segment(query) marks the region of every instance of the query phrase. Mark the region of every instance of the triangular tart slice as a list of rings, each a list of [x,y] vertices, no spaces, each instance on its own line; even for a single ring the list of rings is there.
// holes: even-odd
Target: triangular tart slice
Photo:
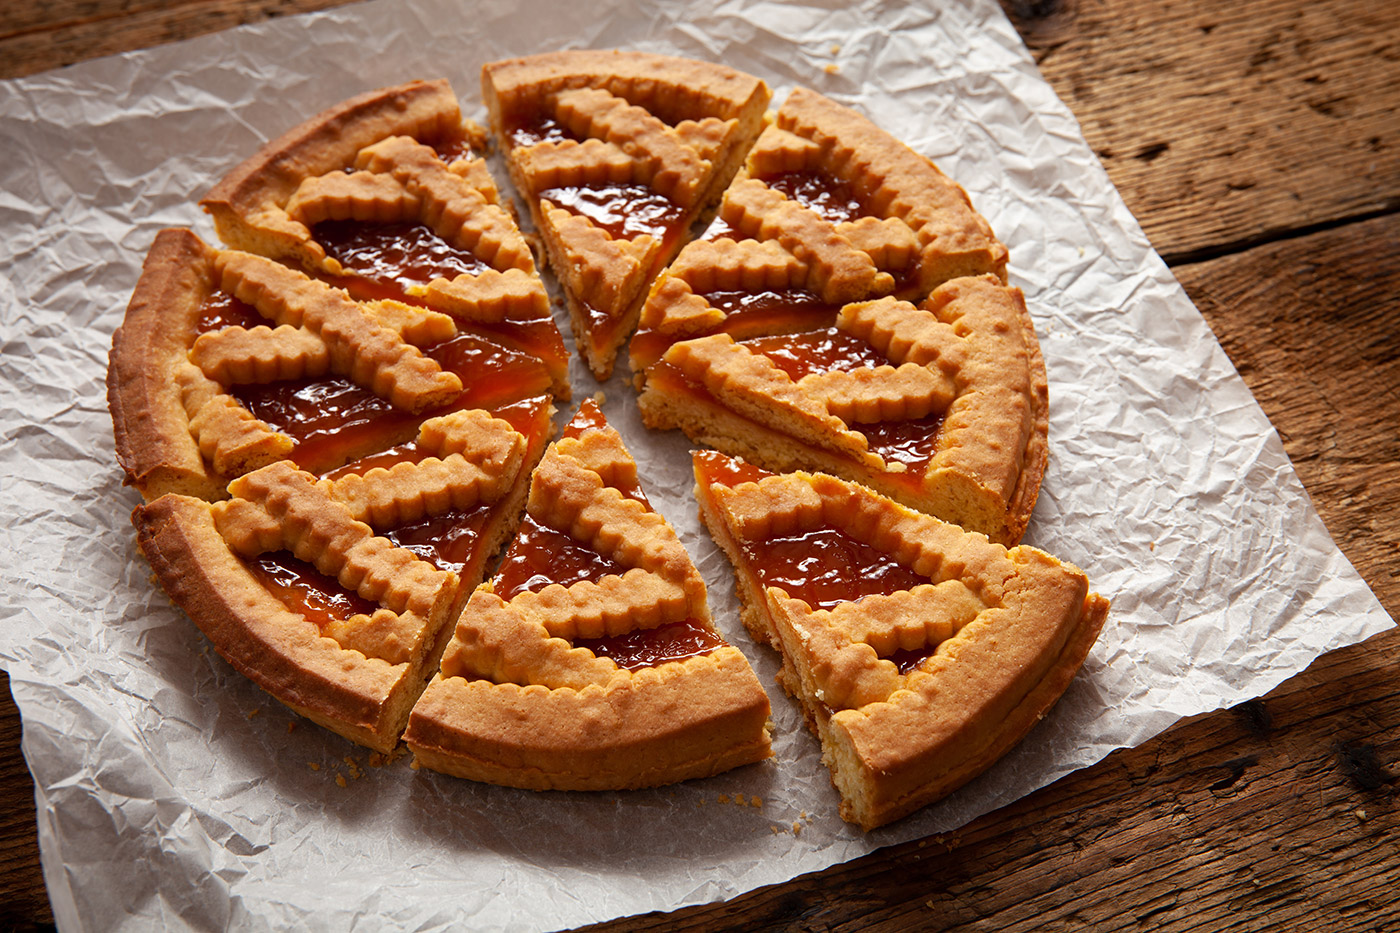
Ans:
[[[229,173],[202,201],[222,240],[234,248],[289,262],[365,301],[387,298],[451,315],[462,328],[542,361],[550,373],[554,395],[568,399],[567,355],[551,314],[547,292],[536,271],[533,255],[481,157],[486,141],[483,129],[463,117],[447,81],[417,82],[370,92],[341,103],[282,134]]]
[[[108,373],[108,398],[114,424],[117,457],[131,483],[149,500],[170,492],[217,500],[234,477],[284,459],[316,475],[414,439],[424,419],[477,408],[506,419],[527,438],[534,457],[548,439],[553,379],[550,362],[504,344],[452,314],[391,299],[357,301],[343,289],[265,257],[238,250],[214,250],[186,229],[159,232],[113,344]]]
[[[227,499],[213,503],[186,495],[166,494],[133,511],[139,545],[172,601],[187,613],[233,666],[290,708],[352,740],[382,752],[395,747],[412,706],[436,666],[457,614],[492,554],[514,527],[532,460],[530,441],[509,423],[476,410],[461,410],[423,422],[414,441],[319,478],[282,459],[230,482]]]
[[[482,73],[483,95],[517,190],[526,198],[551,265],[563,288],[580,352],[599,379],[610,375],[616,353],[633,329],[652,279],[677,253],[694,222],[713,207],[759,132],[770,92],[761,80],[721,65],[635,52],[565,51],[487,64]]]
[[[735,567],[746,624],[782,654],[782,684],[799,700],[842,798],[841,816],[869,831],[943,797],[980,773],[1017,744],[1057,701],[1082,664],[1104,623],[1109,602],[1090,591],[1083,572],[1027,545],[1008,549],[838,478],[803,472],[775,475],[716,452],[699,452],[694,457],[701,517]]]
[[[415,707],[405,739],[420,765],[456,776],[529,789],[620,789],[659,785],[712,774],[770,757],[767,698],[741,651],[725,643],[710,621],[704,583],[669,524],[650,507],[638,483],[635,462],[592,402],[588,400],[533,474],[526,517],[496,576],[472,593],[436,676]]]

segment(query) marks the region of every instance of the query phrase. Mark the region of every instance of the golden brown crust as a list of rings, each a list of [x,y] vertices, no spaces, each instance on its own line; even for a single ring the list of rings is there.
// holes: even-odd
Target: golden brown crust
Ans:
[[[170,391],[187,359],[186,335],[194,333],[202,301],[215,289],[214,252],[189,230],[169,229],[159,232],[147,256],[123,323],[114,334],[107,376],[108,403],[113,419],[117,460],[126,474],[125,482],[135,486],[148,501],[170,492],[210,499],[221,498],[228,478],[216,474],[202,455],[188,428],[189,420],[178,393]]]
[[[715,203],[759,131],[769,94],[762,81],[723,66],[639,52],[560,52],[488,64],[482,71],[483,92],[494,131],[503,143],[513,182],[526,198],[551,264],[563,287],[581,352],[599,379],[609,376],[616,352],[634,327],[652,277],[680,250],[692,223]],[[678,211],[664,235],[615,236],[581,215],[540,196],[560,186],[597,186],[621,183],[645,186],[670,201]],[[557,120],[575,138],[518,145],[512,131],[542,115]]]
[[[588,580],[498,596],[490,582],[471,595],[435,679],[414,710],[405,738],[420,764],[449,774],[531,789],[622,789],[668,783],[713,773],[769,756],[766,696],[739,650],[722,645],[702,654],[630,669],[573,642],[578,640],[618,637],[677,623],[702,627],[719,643],[709,623],[704,584],[670,526],[635,494],[635,461],[594,408],[592,426],[551,446],[533,475],[528,510],[539,526],[560,532],[628,570]]]
[[[818,734],[842,800],[842,816],[869,831],[940,798],[975,776],[1015,745],[1057,700],[1085,659],[1106,617],[1108,601],[1090,592],[1082,571],[1025,545],[1011,550],[911,510],[859,486],[827,476],[797,473],[744,482],[713,481],[698,458],[696,471],[702,518],[735,566],[748,621],[783,655],[783,685],[802,701],[808,723]],[[834,528],[891,556],[929,583],[887,595],[873,595],[818,611],[776,587],[766,587],[745,543],[818,527]],[[905,674],[887,659],[898,651],[931,651]]]

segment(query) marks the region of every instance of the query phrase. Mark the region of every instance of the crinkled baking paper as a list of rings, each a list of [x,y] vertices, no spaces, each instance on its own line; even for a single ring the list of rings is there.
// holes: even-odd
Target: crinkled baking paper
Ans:
[[[24,751],[36,780],[42,859],[55,914],[63,928],[350,928],[555,930],[613,917],[725,898],[898,842],[953,828],[1188,717],[1264,693],[1323,653],[1380,632],[1393,623],[1326,533],[1263,413],[1116,193],[1067,110],[1044,81],[994,0],[931,3],[607,2],[409,0],[358,5],[257,25],[0,84],[0,411],[5,579],[0,653],[24,718]],[[480,118],[479,66],[499,58],[570,47],[639,49],[723,62],[766,79],[778,101],[799,83],[853,106],[936,162],[965,188],[1011,250],[1011,278],[1026,291],[1049,367],[1051,460],[1027,541],[1083,567],[1114,609],[1086,666],[1055,711],[1010,756],[949,800],[868,836],[842,823],[818,747],[788,698],[772,688],[777,758],[707,780],[634,793],[529,793],[412,771],[404,760],[373,768],[364,750],[295,717],[230,669],[152,582],[127,520],[138,495],[120,485],[103,387],[107,353],[146,249],[161,226],[188,225],[214,240],[195,202],[220,176],[281,130],[354,93],[419,77],[448,76],[468,112]],[[771,685],[776,664],[740,627],[728,566],[695,520],[684,438],[644,432],[621,376],[606,386],[605,411],[637,454],[645,487],[678,529],[707,579],[717,621]],[[596,387],[575,361],[576,397]]]

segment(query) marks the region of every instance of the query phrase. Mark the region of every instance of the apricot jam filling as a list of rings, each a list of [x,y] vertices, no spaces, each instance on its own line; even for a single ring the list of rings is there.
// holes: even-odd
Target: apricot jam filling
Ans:
[[[502,560],[493,583],[493,592],[506,602],[522,592],[534,592],[556,583],[566,587],[580,582],[596,580],[608,574],[621,575],[629,569],[577,541],[567,534],[544,525],[527,514],[522,518],[516,537]]]
[[[820,172],[786,172],[760,178],[768,187],[801,204],[831,223],[836,224],[858,220],[867,213],[863,205],[855,196],[849,185]]]
[[[263,318],[256,309],[230,294],[226,292],[216,290],[202,301],[199,310],[199,317],[195,329],[197,335],[221,330],[228,327],[241,327],[248,329],[261,325],[272,326],[270,322]]]
[[[665,197],[644,185],[632,184],[607,184],[596,186],[564,186],[547,189],[539,193],[539,198],[584,217],[616,239],[634,239],[643,235],[650,235],[660,240],[671,239],[683,213],[682,209]]]
[[[323,630],[332,621],[347,619],[358,614],[371,615],[379,606],[340,585],[338,581],[322,573],[311,564],[300,560],[287,551],[274,551],[243,562],[257,579],[292,612],[301,615]]]
[[[495,345],[471,334],[462,334],[425,350],[444,370],[461,374],[465,388],[455,401],[440,409],[414,414],[394,408],[388,401],[341,377],[236,386],[228,390],[253,416],[296,442],[290,458],[304,469],[319,473],[339,466],[347,461],[407,440],[423,419],[464,409],[481,409],[492,411],[526,396],[544,395],[551,387],[550,376],[536,358]]]
[[[482,531],[489,520],[495,507],[494,503],[480,505],[468,510],[453,510],[377,532],[396,546],[404,548],[440,569],[464,576],[465,569],[474,562],[482,537]]]
[[[312,236],[350,275],[344,284],[356,299],[405,296],[409,287],[425,285],[436,277],[451,279],[463,274],[476,275],[491,268],[470,252],[453,246],[423,223],[368,223],[356,221],[324,221],[312,227]],[[378,286],[391,294],[356,294],[359,283],[356,279]]]
[[[749,349],[767,357],[796,381],[809,374],[833,371],[848,371],[892,365],[890,360],[869,344],[834,327],[819,330],[747,339],[740,342]]]
[[[505,134],[512,148],[517,147],[527,148],[546,142],[581,141],[562,124],[553,118],[542,114],[536,114],[530,117],[514,121]]]
[[[651,629],[633,631],[623,635],[598,639],[577,639],[573,646],[587,648],[597,656],[610,659],[621,668],[633,670],[707,654],[726,644],[720,636],[697,620],[688,619],[676,622],[664,624]]]

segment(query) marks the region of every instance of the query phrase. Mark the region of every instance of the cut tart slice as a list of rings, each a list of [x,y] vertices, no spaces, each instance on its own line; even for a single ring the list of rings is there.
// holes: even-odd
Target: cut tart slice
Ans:
[[[1046,379],[1038,342],[1020,291],[1005,286],[1006,251],[959,187],[929,162],[854,112],[807,90],[797,89],[748,155],[745,170],[727,191],[717,220],[656,280],[630,348],[644,420],[650,428],[681,428],[693,439],[775,469],[814,468],[855,479],[909,504],[1011,545],[1020,538],[1033,507],[1046,461]]]
[[[476,410],[461,410],[422,422],[415,440],[389,455],[383,453],[320,479],[284,459],[243,475],[229,484],[230,499],[213,503],[186,495],[165,494],[133,511],[139,545],[172,601],[187,613],[235,668],[294,710],[352,740],[379,751],[391,751],[451,632],[451,623],[489,558],[515,524],[532,457],[532,443],[509,423]],[[535,429],[537,443],[548,427]]]
[[[290,262],[363,300],[392,299],[448,313],[479,335],[545,362],[557,397],[568,398],[567,355],[551,316],[547,293],[536,272],[533,256],[479,154],[485,147],[485,132],[463,117],[447,81],[409,83],[357,96],[293,128],[230,172],[202,201],[223,241],[234,248]]]
[[[553,378],[549,361],[496,341],[456,315],[388,299],[357,301],[341,289],[269,259],[238,250],[213,250],[188,230],[162,230],[151,248],[123,324],[115,334],[108,372],[108,398],[114,422],[117,456],[128,478],[149,501],[169,491],[209,499],[224,498],[226,483],[239,475],[283,459],[318,474],[413,439],[424,419],[470,408],[492,411],[538,442],[546,438]]]
[[[772,474],[717,452],[699,452],[693,458],[702,519],[734,565],[748,627],[782,653],[784,687],[798,698],[842,797],[841,816],[869,831],[937,800],[976,776],[1013,747],[1055,703],[1079,669],[1105,621],[1109,602],[1089,590],[1083,572],[1027,545],[1008,549],[904,507],[857,484],[820,474]]]
[[[716,203],[759,131],[770,94],[763,81],[720,65],[634,52],[568,51],[497,62],[483,67],[483,93],[494,133],[501,139],[514,185],[526,199],[551,264],[563,287],[578,345],[591,370],[601,379],[610,375],[616,352],[632,331],[652,278],[673,258],[689,234],[690,226]]]
[[[525,519],[496,576],[472,593],[438,673],[415,707],[405,739],[420,765],[456,776],[529,789],[621,789],[658,785],[716,773],[769,757],[768,699],[740,650],[725,644],[710,622],[703,581],[668,523],[651,509],[638,483],[635,462],[592,402],[588,400],[534,472]]]

